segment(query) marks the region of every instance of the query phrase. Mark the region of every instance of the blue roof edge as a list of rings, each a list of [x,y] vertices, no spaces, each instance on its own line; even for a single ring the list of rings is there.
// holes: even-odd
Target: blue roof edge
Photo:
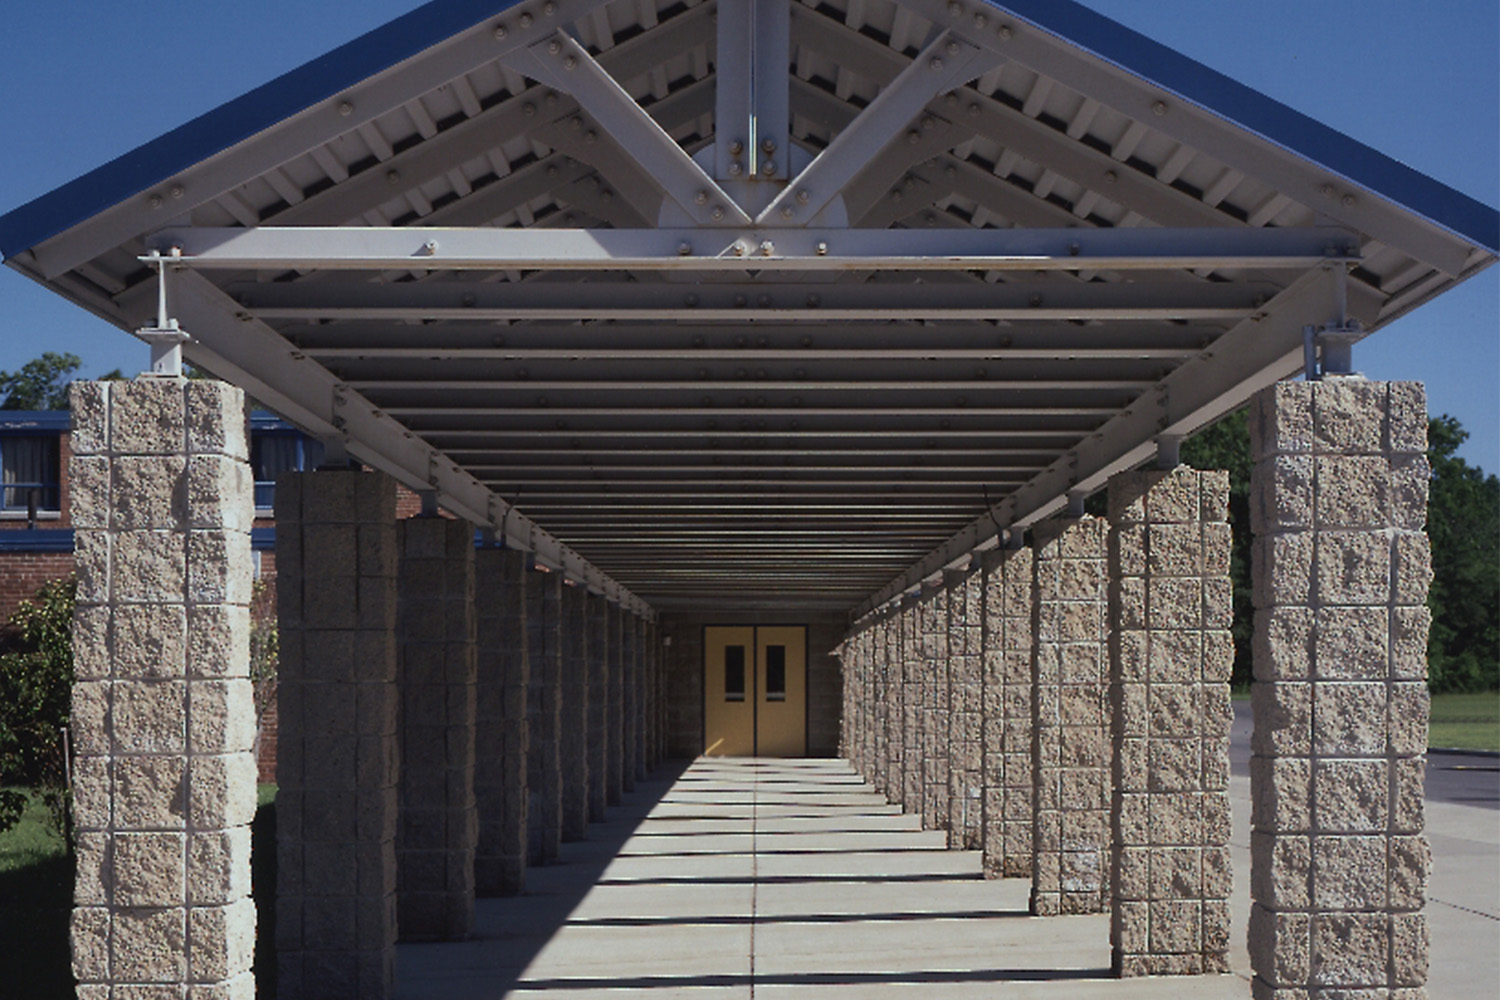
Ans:
[[[521,0],[433,0],[1,216],[0,254],[9,259],[172,176],[516,4]],[[992,7],[1009,12],[1132,73],[1161,86],[1206,109],[1387,198],[1493,253],[1500,253],[1500,211],[1072,0],[986,0]]]
[[[0,217],[0,254],[7,258],[35,246],[210,157],[437,44],[515,5],[522,0],[432,0],[425,4],[338,47],[82,175]]]
[[[1072,0],[987,0],[994,8],[1005,10],[1141,78],[1161,86],[1215,114],[1383,196],[1495,254],[1500,254],[1500,210],[1468,195],[1183,54]]]

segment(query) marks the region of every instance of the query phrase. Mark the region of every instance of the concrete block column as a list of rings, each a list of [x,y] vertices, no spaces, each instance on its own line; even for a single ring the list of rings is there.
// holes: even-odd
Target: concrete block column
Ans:
[[[568,842],[585,839],[589,818],[588,729],[589,692],[588,687],[588,656],[586,620],[587,591],[583,587],[564,585],[561,589],[561,623],[562,671],[559,740],[562,806],[561,840]]]
[[[642,694],[641,703],[640,770],[641,777],[650,773],[656,765],[655,752],[656,672],[657,662],[657,634],[655,625],[643,618],[641,633],[642,660],[641,683]]]
[[[646,754],[646,722],[648,683],[650,664],[650,623],[644,618],[636,618],[636,649],[635,749],[636,774],[638,782],[646,776],[648,769]]]
[[[1110,480],[1110,668],[1113,723],[1112,893],[1111,930],[1114,969],[1121,976],[1228,972],[1230,868],[1229,753],[1232,593],[1229,575],[1228,474],[1179,469],[1127,472]]]
[[[1032,657],[1033,635],[1033,560],[1030,548],[995,550],[984,555],[984,692],[984,809],[983,860],[986,877],[1030,877],[1032,869],[1032,842],[1034,817]]]
[[[889,797],[889,780],[888,757],[890,709],[889,684],[891,652],[890,648],[891,616],[890,611],[883,611],[871,630],[872,656],[875,674],[872,695],[874,715],[874,731],[872,745],[872,761],[873,787],[881,793]]]
[[[884,794],[890,802],[900,803],[903,795],[903,775],[905,715],[904,700],[904,616],[899,605],[888,610],[884,641],[886,661],[886,683],[884,700],[886,715],[886,746]]]
[[[477,676],[476,764],[474,782],[479,821],[475,860],[475,886],[477,896],[505,896],[518,894],[524,887],[527,846],[527,773],[529,668],[526,620],[525,588],[528,577],[525,553],[487,546],[475,552],[475,585]]]
[[[398,521],[398,598],[401,773],[400,814],[396,846],[398,870],[398,924],[401,941],[463,940],[472,928],[474,906],[474,861],[479,828],[474,788],[476,703],[474,527],[467,521],[438,517],[419,517]]]
[[[606,787],[609,805],[621,804],[624,788],[625,748],[624,712],[625,666],[625,642],[624,621],[627,613],[618,605],[611,603],[607,605],[606,638],[608,661],[608,701],[607,716],[608,738],[608,779]]]
[[[1035,805],[1032,913],[1041,915],[1102,912],[1108,899],[1109,801],[1106,621],[1106,520],[1085,517],[1045,521],[1033,527],[1035,633],[1033,659],[1033,718]]]
[[[982,845],[983,791],[983,616],[984,576],[977,558],[968,570],[949,574],[948,586],[949,604],[948,660],[950,673],[950,710],[946,727],[949,734],[949,847],[977,851]]]
[[[1386,997],[1421,1000],[1428,971],[1428,930],[1423,912],[1430,859],[1424,828],[1424,782],[1428,711],[1425,652],[1430,619],[1425,603],[1431,572],[1427,536],[1426,400],[1422,384],[1332,378],[1321,382],[1276,384],[1252,400],[1255,640],[1254,649],[1250,951],[1256,998]]]
[[[924,829],[946,829],[948,824],[948,719],[950,694],[948,655],[948,592],[942,582],[923,585],[922,621],[923,699],[923,729],[924,733],[922,814]]]
[[[622,767],[622,788],[628,792],[634,790],[638,774],[638,717],[640,649],[639,641],[640,619],[632,613],[624,612],[622,618],[622,734],[623,744]]]
[[[903,794],[901,800],[905,811],[920,816],[923,812],[926,715],[925,702],[926,662],[923,655],[925,638],[923,602],[919,596],[903,599],[903,655],[904,713]]]
[[[586,600],[584,628],[587,634],[587,663],[589,696],[587,708],[588,784],[589,818],[591,822],[603,821],[608,801],[608,697],[607,600],[601,595],[588,594]]]
[[[278,863],[277,941],[280,996],[286,998],[387,997],[393,985],[397,915],[395,842],[398,818],[397,564],[394,482],[385,474],[333,470],[280,475],[276,491],[279,634],[277,812]]]
[[[253,996],[251,966],[256,918],[249,885],[249,825],[255,809],[254,716],[248,671],[251,494],[241,390],[220,383],[161,378],[131,382],[74,383],[71,476],[78,579],[72,709],[77,863],[71,936],[78,997],[93,1000],[127,996]]]
[[[857,773],[865,777],[866,729],[864,722],[866,703],[864,695],[866,647],[868,643],[868,633],[861,632],[851,637],[843,658],[843,674],[845,681],[846,702],[842,728],[848,747],[847,758]]]
[[[557,859],[560,849],[562,825],[562,784],[560,746],[562,660],[560,626],[562,575],[531,569],[526,584],[528,654],[530,665],[528,700],[528,865],[541,865]]]

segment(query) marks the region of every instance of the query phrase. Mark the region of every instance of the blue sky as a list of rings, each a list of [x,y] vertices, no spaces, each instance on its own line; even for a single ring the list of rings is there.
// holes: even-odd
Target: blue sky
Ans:
[[[0,213],[8,210],[420,4],[415,0],[362,0],[357,4],[309,0],[262,0],[244,5],[159,0],[146,6],[58,0],[50,4],[9,4],[0,46],[0,133],[7,137],[7,156],[0,177]],[[1087,0],[1087,5],[1493,206],[1500,202],[1500,5],[1493,0],[1451,0],[1418,6],[1406,0],[1270,0],[1232,4],[1187,0]],[[1473,436],[1462,454],[1488,471],[1500,471],[1500,267],[1491,270],[1367,340],[1355,350],[1356,368],[1373,377],[1425,380],[1432,412],[1457,415]],[[44,350],[68,350],[84,358],[86,376],[119,367],[130,373],[146,366],[146,347],[7,269],[0,269],[0,369],[14,369]]]

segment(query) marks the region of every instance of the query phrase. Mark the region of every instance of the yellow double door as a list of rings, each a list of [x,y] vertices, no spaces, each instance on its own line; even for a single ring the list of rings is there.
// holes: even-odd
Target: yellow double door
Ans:
[[[805,756],[807,718],[806,685],[807,638],[805,626],[706,626],[704,640],[705,717],[705,756]]]

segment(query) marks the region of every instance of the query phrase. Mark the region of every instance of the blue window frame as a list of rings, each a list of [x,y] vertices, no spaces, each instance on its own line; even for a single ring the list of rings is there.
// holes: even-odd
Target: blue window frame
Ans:
[[[273,509],[276,477],[282,472],[316,468],[323,461],[324,449],[322,443],[306,436],[280,421],[264,421],[252,420],[251,449],[251,462],[255,480],[254,484],[255,508],[260,511]],[[264,430],[257,427],[257,423],[274,425]]]
[[[0,505],[6,511],[29,510],[32,492],[36,493],[36,510],[57,511],[60,507],[59,440],[56,435],[43,436],[6,436],[0,439],[0,495]]]

